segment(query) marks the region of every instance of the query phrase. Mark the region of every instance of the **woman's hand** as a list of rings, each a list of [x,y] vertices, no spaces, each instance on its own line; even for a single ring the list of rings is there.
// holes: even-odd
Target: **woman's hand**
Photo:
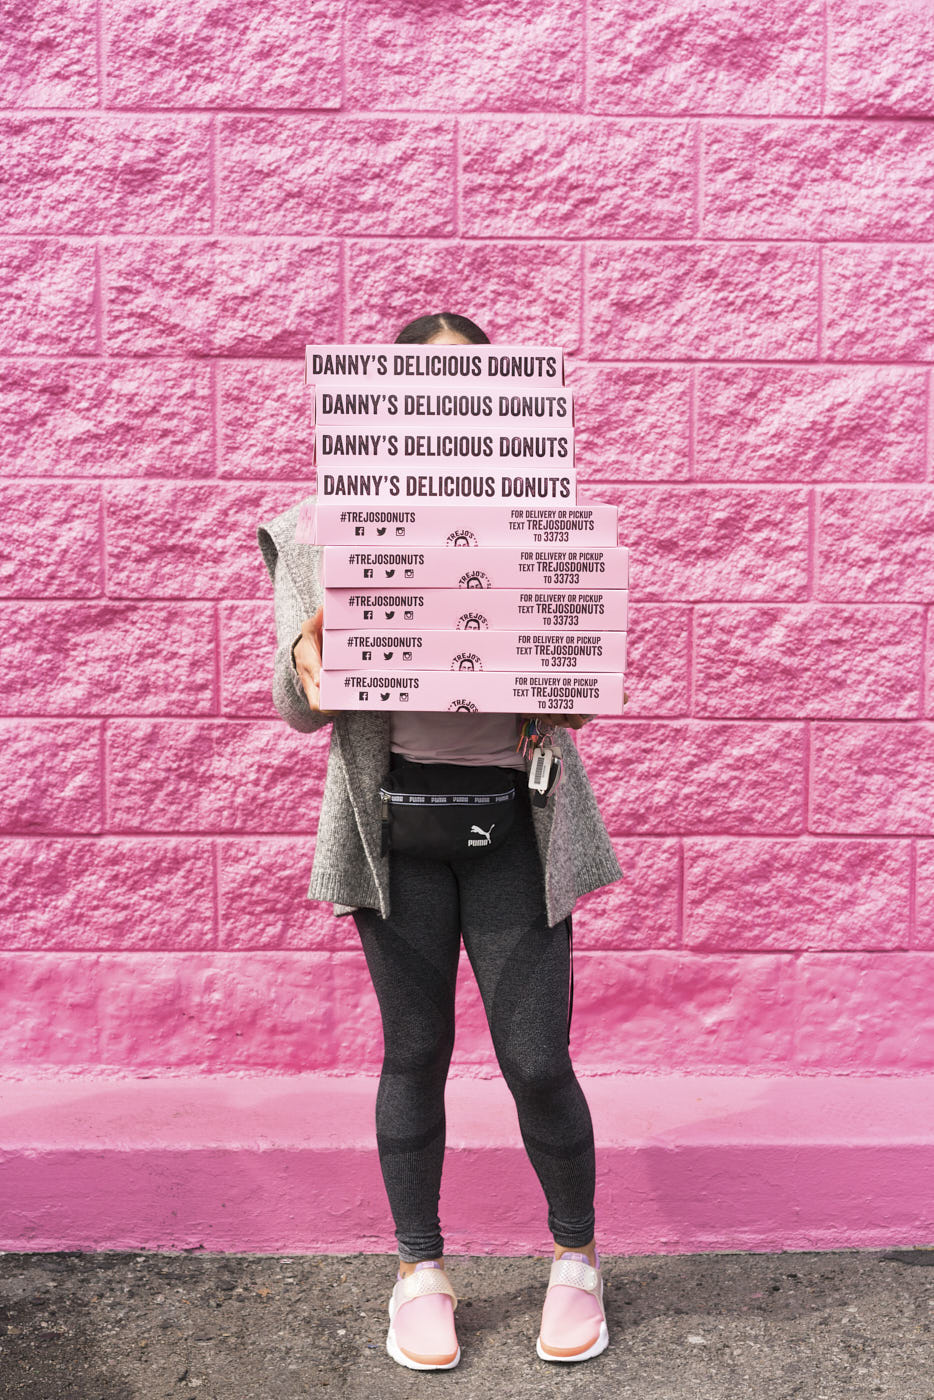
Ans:
[[[323,607],[319,607],[314,616],[305,620],[302,626],[300,639],[294,644],[292,653],[297,671],[310,708],[324,714],[335,714],[337,711],[322,711],[320,704],[320,679],[323,657]]]

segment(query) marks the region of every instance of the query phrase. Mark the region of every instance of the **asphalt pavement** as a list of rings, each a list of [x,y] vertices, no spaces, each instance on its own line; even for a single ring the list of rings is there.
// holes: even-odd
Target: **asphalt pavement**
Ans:
[[[934,1249],[906,1251],[638,1256],[603,1259],[611,1347],[600,1357],[574,1366],[541,1362],[533,1351],[549,1262],[543,1258],[451,1257],[447,1268],[462,1301],[456,1314],[463,1361],[450,1373],[414,1373],[397,1366],[385,1353],[386,1306],[395,1270],[389,1255],[287,1256],[184,1254],[0,1254],[0,1398],[7,1400],[292,1400],[311,1395],[366,1400],[449,1394],[459,1400],[559,1396],[659,1400],[934,1400]]]

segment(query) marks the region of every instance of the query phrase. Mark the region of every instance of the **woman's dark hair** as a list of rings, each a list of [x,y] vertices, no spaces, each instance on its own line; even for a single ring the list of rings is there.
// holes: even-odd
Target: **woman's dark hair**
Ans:
[[[425,344],[444,330],[463,336],[468,343],[479,344],[490,344],[489,338],[481,328],[468,318],[454,313],[444,312],[419,317],[408,324],[397,335],[395,344]]]

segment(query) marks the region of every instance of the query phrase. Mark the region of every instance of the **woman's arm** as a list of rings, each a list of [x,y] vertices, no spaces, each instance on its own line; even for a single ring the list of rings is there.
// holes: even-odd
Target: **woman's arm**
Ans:
[[[317,673],[314,669],[313,647],[318,653],[317,667],[320,672],[320,624],[322,613],[320,603],[314,616],[309,619],[307,607],[301,599],[280,557],[275,563],[275,615],[277,642],[274,665],[273,686],[273,702],[278,713],[293,728],[302,732],[313,732],[333,719],[333,712],[321,712],[317,705]],[[313,640],[317,623],[317,647]],[[309,690],[314,699],[314,706],[309,701]]]

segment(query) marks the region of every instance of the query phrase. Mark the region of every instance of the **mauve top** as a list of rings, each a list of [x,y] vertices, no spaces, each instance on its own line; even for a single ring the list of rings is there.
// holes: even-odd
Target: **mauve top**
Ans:
[[[517,751],[518,721],[514,714],[473,714],[438,712],[410,712],[394,711],[391,717],[391,750],[415,762],[463,764],[469,766],[483,766],[492,765],[525,770],[525,761]]]

